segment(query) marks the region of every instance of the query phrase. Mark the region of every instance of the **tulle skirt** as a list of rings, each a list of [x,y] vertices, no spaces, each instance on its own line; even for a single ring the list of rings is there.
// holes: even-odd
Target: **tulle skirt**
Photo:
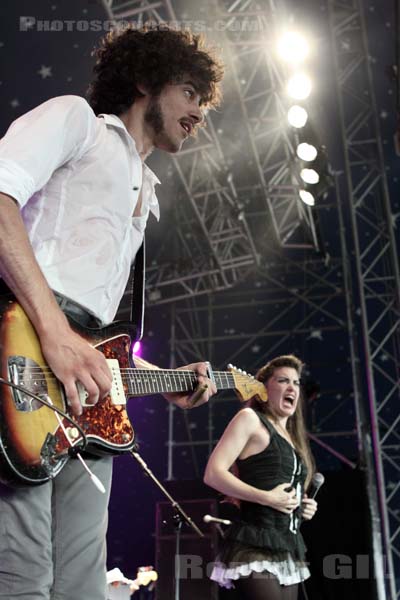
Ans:
[[[264,559],[265,560],[254,560],[250,562],[237,564],[233,562],[226,566],[223,562],[216,561],[210,577],[213,581],[217,582],[221,587],[230,588],[234,587],[234,581],[240,578],[249,576],[252,573],[268,573],[277,578],[280,584],[285,586],[296,584],[310,577],[310,572],[304,562],[295,562],[289,554],[285,560],[276,561]]]
[[[246,577],[253,573],[268,573],[277,578],[281,585],[295,585],[311,576],[304,559],[305,547],[301,535],[293,536],[293,550],[289,550],[284,542],[284,536],[272,531],[267,532],[261,528],[257,533],[257,540],[249,534],[253,531],[253,527],[238,527],[239,536],[248,539],[239,541],[238,539],[225,539],[220,554],[217,559],[210,577],[221,586],[228,588],[234,587],[233,582],[242,577]],[[262,541],[267,542],[264,547],[257,544]]]

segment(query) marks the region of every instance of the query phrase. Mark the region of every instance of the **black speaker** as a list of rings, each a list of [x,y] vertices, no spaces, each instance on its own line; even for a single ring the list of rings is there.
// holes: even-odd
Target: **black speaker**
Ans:
[[[180,599],[185,600],[218,600],[218,586],[210,580],[208,576],[217,553],[217,534],[214,525],[203,523],[203,516],[207,514],[216,515],[216,501],[212,499],[182,501],[181,506],[203,533],[205,537],[201,537],[185,524],[182,528],[180,535],[179,565],[180,573]],[[176,535],[174,520],[174,513],[170,504],[166,502],[158,502],[156,510],[156,569],[158,573],[158,580],[156,590],[156,600],[172,600],[174,596]]]

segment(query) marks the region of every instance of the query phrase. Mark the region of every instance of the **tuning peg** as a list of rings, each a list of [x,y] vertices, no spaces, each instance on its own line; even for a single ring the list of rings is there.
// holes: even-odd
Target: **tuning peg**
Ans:
[[[228,369],[233,369],[234,368],[232,364],[230,362],[227,366]]]

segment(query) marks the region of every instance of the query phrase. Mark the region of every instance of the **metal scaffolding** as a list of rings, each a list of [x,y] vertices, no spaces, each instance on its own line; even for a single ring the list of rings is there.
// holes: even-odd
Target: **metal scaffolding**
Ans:
[[[236,125],[231,132],[221,113],[207,117],[207,128],[178,155],[171,159],[179,183],[174,224],[148,270],[147,292],[151,312],[161,304],[169,305],[171,329],[171,362],[177,364],[207,357],[219,369],[231,361],[250,372],[277,353],[293,351],[312,364],[321,381],[332,381],[330,348],[342,348],[341,376],[310,403],[313,441],[351,467],[360,460],[367,471],[374,546],[374,562],[379,600],[400,598],[400,578],[394,578],[400,569],[400,494],[399,371],[400,283],[394,225],[389,196],[367,44],[367,28],[361,0],[327,0],[344,159],[344,174],[338,177],[336,193],[327,204],[312,211],[298,200],[298,184],[293,174],[294,143],[286,124],[286,109],[283,88],[287,73],[264,46],[265,38],[272,39],[279,16],[276,1],[210,0],[201,16],[219,24],[218,36],[226,49],[228,69],[227,105],[233,107],[227,117]],[[231,394],[196,412],[196,417],[169,408],[168,478],[175,477],[175,458],[197,477],[218,436],[215,406],[226,421],[236,408]],[[104,1],[110,18],[176,22],[175,2]],[[321,232],[328,221],[333,234],[328,253],[323,249]],[[385,579],[385,558],[389,575]],[[186,13],[191,20],[199,15]]]
[[[259,265],[261,258],[258,245],[260,227],[266,229],[281,247],[303,247],[318,248],[318,238],[313,213],[298,197],[299,184],[293,174],[294,148],[286,118],[282,90],[288,73],[264,47],[264,35],[274,35],[274,21],[269,17],[276,12],[272,1],[262,10],[253,10],[252,3],[238,2],[218,7],[214,1],[207,5],[208,24],[218,23],[218,40],[222,39],[228,64],[226,104],[232,107],[236,114],[229,114],[229,127],[224,126],[226,115],[219,113],[207,115],[207,126],[201,130],[196,140],[189,141],[181,152],[170,159],[177,175],[177,197],[174,225],[164,239],[148,268],[146,291],[150,302],[169,302],[230,288],[246,277]],[[109,17],[119,22],[134,19],[135,23],[156,22],[179,23],[172,2],[167,0],[158,2],[104,0]],[[259,29],[242,26],[249,13]],[[198,15],[190,15],[192,23]],[[249,35],[252,41],[249,49]]]
[[[368,29],[363,4],[357,0],[336,2],[329,0],[330,26],[335,61],[337,92],[345,166],[345,177],[342,182],[348,202],[348,210],[354,247],[354,266],[360,310],[363,350],[359,367],[366,383],[364,392],[368,401],[369,422],[365,423],[363,438],[364,457],[370,472],[369,491],[374,543],[374,562],[379,598],[394,600],[400,597],[400,579],[395,577],[400,568],[400,516],[399,512],[400,472],[399,452],[400,448],[399,413],[399,372],[400,284],[398,258],[394,230],[394,220],[390,202],[368,45]]]

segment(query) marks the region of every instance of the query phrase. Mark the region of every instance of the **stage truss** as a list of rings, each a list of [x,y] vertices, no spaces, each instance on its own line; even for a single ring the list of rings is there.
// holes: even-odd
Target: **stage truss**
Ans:
[[[400,519],[398,505],[400,491],[399,432],[399,272],[393,227],[395,223],[390,204],[368,52],[368,30],[361,3],[356,0],[328,1],[344,157],[344,174],[338,176],[336,192],[328,204],[313,211],[298,201],[298,186],[292,170],[293,142],[287,129],[285,100],[282,92],[286,74],[265,46],[265,39],[272,39],[282,14],[282,3],[246,0],[203,3],[200,18],[224,24],[217,34],[225,49],[230,76],[229,101],[236,107],[235,126],[241,139],[225,130],[219,113],[207,116],[207,127],[183,152],[171,159],[180,184],[173,228],[155,255],[148,271],[147,296],[155,311],[164,303],[170,312],[172,361],[180,364],[207,357],[219,369],[229,360],[252,372],[267,358],[282,352],[296,351],[310,362],[320,381],[331,381],[332,366],[327,347],[342,347],[341,381],[311,401],[314,443],[352,468],[359,459],[369,473],[369,488],[379,600],[400,598],[395,579],[400,559]],[[232,395],[210,403],[202,413],[183,413],[169,408],[168,477],[174,478],[176,457],[199,477],[206,458],[220,434],[214,412],[224,410],[227,419],[236,409]],[[168,0],[160,2],[105,2],[110,18],[176,22],[183,5]],[[327,218],[338,231],[328,253],[322,243],[319,224]],[[187,7],[185,18],[193,21],[200,16]],[[388,560],[389,578],[383,579],[384,555]],[[245,329],[227,324],[244,321]],[[247,160],[238,167],[239,153]]]

